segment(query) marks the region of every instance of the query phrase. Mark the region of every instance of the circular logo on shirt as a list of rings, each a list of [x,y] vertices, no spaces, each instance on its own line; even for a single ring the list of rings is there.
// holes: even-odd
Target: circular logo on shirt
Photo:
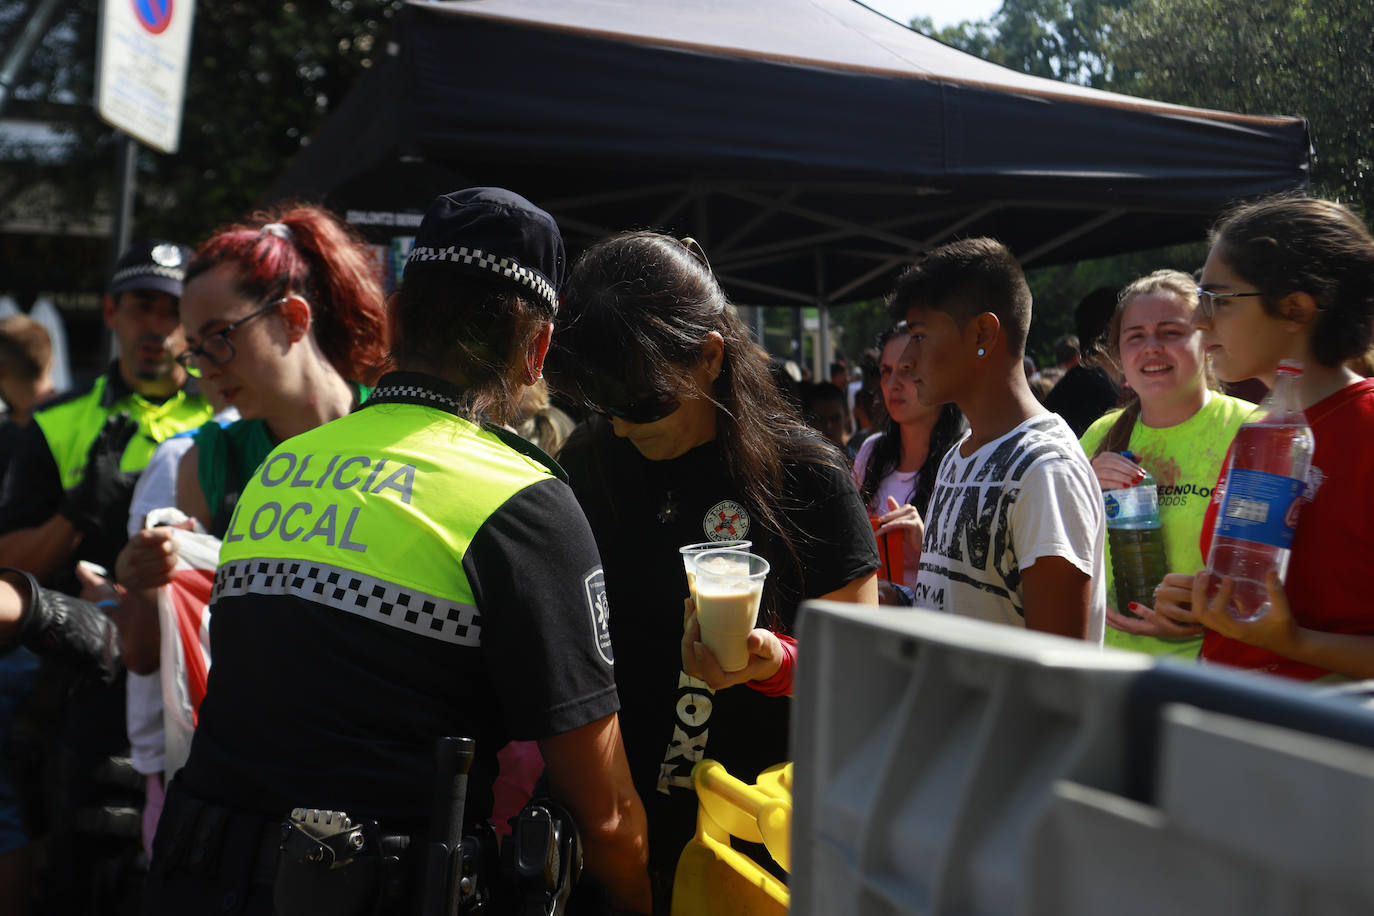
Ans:
[[[747,535],[750,525],[749,515],[741,505],[732,500],[723,500],[709,509],[703,521],[703,530],[708,540],[717,541],[742,539]]]

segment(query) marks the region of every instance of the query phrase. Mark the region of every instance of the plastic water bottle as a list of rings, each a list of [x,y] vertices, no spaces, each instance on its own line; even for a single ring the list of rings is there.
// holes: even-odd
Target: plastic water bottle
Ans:
[[[1147,470],[1144,479],[1132,487],[1105,491],[1104,502],[1118,612],[1135,617],[1129,610],[1130,602],[1153,607],[1154,601],[1153,593],[1167,572],[1162,530],[1158,510],[1158,494],[1155,480]],[[1125,456],[1135,461],[1137,456],[1125,451]]]
[[[1276,570],[1281,580],[1286,574],[1302,496],[1314,446],[1314,438],[1301,407],[1300,386],[1303,371],[1300,363],[1285,360],[1279,364],[1277,383],[1252,420],[1241,426],[1232,444],[1226,475],[1224,500],[1217,514],[1207,564],[1209,600],[1218,592],[1221,575],[1233,578],[1234,589],[1230,612],[1240,620],[1253,620],[1268,612],[1270,604],[1265,579],[1269,570]]]

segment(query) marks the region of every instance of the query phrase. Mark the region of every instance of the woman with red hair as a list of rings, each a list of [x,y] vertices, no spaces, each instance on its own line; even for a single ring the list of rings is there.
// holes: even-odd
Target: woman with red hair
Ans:
[[[223,429],[213,423],[202,429],[182,463],[177,486],[177,506],[218,536],[224,532],[240,487],[277,443],[348,413],[364,396],[362,385],[375,380],[387,356],[382,286],[360,239],[325,210],[312,206],[298,206],[275,213],[259,213],[251,221],[221,229],[201,246],[189,268],[180,310],[189,348],[177,358],[220,401],[236,408],[243,419]]]
[[[327,211],[311,205],[291,205],[217,230],[198,250],[188,269],[179,308],[188,346],[176,359],[198,380],[217,407],[236,407],[240,418],[225,426],[210,421],[192,439],[163,445],[184,451],[173,472],[157,479],[157,494],[145,494],[138,504],[144,507],[173,505],[222,538],[238,495],[263,460],[279,442],[346,415],[366,398],[389,353],[381,283],[360,238]],[[162,770],[175,768],[181,762],[165,759],[160,676],[160,629],[154,589],[169,582],[176,563],[175,546],[166,527],[137,531],[121,553],[117,564],[121,606],[110,614],[118,624],[125,665],[131,671],[127,715],[138,768],[149,775],[150,828],[162,798]]]

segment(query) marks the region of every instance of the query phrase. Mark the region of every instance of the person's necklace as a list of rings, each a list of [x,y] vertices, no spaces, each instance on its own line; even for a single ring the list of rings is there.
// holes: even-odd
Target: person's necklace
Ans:
[[[678,512],[678,507],[672,490],[668,490],[662,503],[657,513],[657,518],[659,522],[666,525],[671,524],[677,520]]]

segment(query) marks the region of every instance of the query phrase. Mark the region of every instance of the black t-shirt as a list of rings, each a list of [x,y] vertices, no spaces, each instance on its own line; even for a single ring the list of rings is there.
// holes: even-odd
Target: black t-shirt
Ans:
[[[668,461],[644,460],[629,442],[616,438],[606,422],[595,419],[575,430],[559,456],[595,534],[604,565],[621,704],[621,726],[636,787],[648,811],[653,868],[669,876],[696,823],[696,798],[691,786],[691,767],[703,757],[719,761],[736,777],[751,783],[762,769],[788,759],[789,699],[767,697],[744,684],[714,693],[681,671],[682,609],[688,590],[679,547],[689,543],[746,538],[771,565],[759,625],[775,620],[774,630],[791,633],[799,602],[826,594],[874,571],[880,565],[870,524],[848,472],[839,467],[798,462],[785,465],[786,482],[773,507],[794,525],[795,561],[776,532],[765,529],[729,478],[716,440]]]
[[[0,413],[0,492],[3,492],[3,482],[10,462],[22,440],[24,427],[13,421],[9,412]]]
[[[521,488],[473,530],[440,515],[410,526],[416,537],[429,537],[429,523],[465,542],[461,568],[472,588],[476,615],[444,618],[425,613],[418,625],[402,621],[401,609],[419,610],[419,602],[390,596],[384,611],[356,612],[378,588],[392,596],[378,574],[350,590],[350,573],[318,594],[268,569],[266,580],[234,582],[233,561],[219,567],[210,627],[214,661],[184,777],[189,790],[204,799],[269,816],[282,816],[297,806],[333,808],[407,829],[429,818],[435,738],[443,735],[474,737],[478,755],[469,774],[466,819],[471,823],[490,816],[497,752],[509,739],[532,740],[569,731],[617,712],[613,659],[605,630],[602,579],[594,539],[567,484],[556,478],[544,478]],[[481,487],[483,479],[464,462],[444,456],[445,470],[422,466],[416,487]],[[372,403],[336,424],[351,423],[378,409]],[[273,567],[280,561],[248,560],[244,564]],[[455,618],[460,632],[446,634]]]
[[[1102,369],[1077,365],[1068,370],[1045,398],[1044,406],[1063,417],[1076,435],[1080,437],[1094,421],[1116,406],[1120,396],[1119,388]]]
[[[47,439],[37,422],[32,421],[16,433],[9,467],[0,484],[0,534],[40,526],[57,513],[64,499],[60,473]],[[71,571],[77,560],[87,560],[98,564],[113,572],[117,555],[127,541],[127,531],[98,528],[84,536],[70,560],[46,584],[61,591],[77,595],[81,588]]]
[[[15,427],[9,442],[9,468],[0,487],[0,533],[37,526],[48,520],[57,510],[63,496],[60,473],[43,431],[35,421],[23,427]]]

